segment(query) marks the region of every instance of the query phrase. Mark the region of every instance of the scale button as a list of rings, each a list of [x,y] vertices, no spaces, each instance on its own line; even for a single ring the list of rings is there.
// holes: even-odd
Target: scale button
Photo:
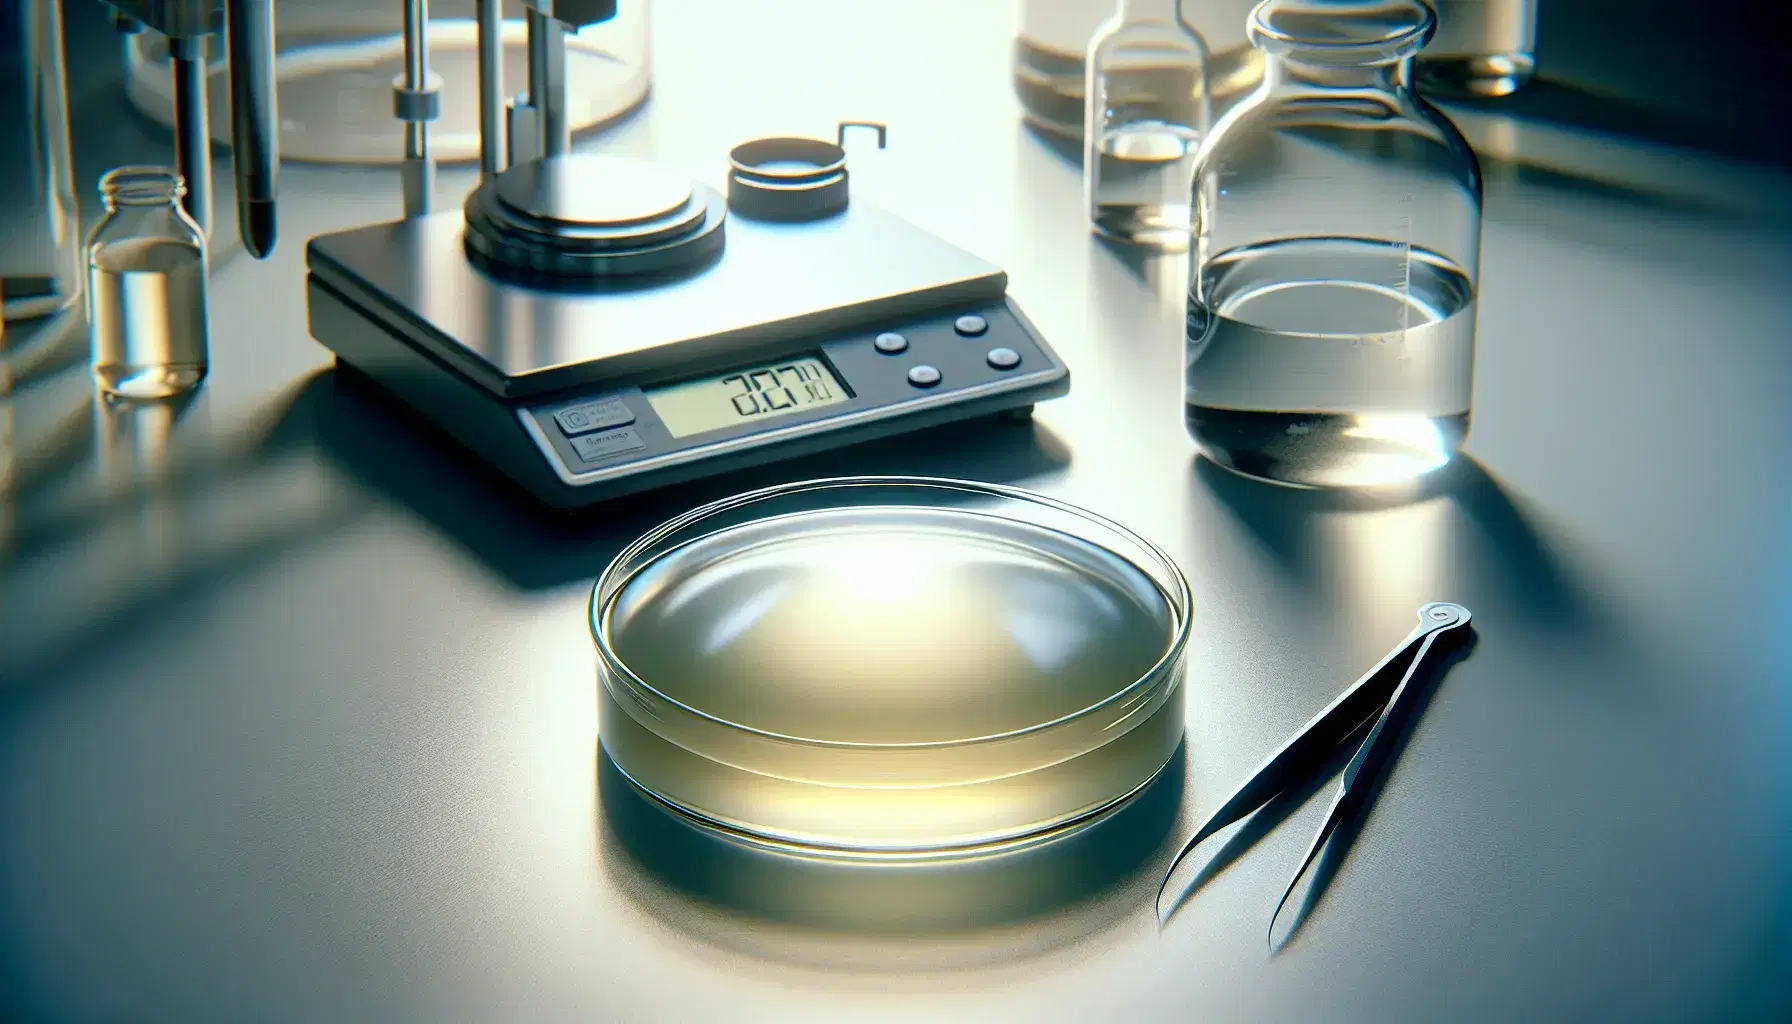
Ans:
[[[912,367],[908,372],[907,379],[912,386],[923,388],[929,388],[939,384],[942,379],[942,374],[938,369],[930,365],[923,364]]]
[[[959,336],[974,337],[984,334],[988,328],[988,322],[981,316],[972,314],[962,316],[956,319],[954,327]]]
[[[986,358],[989,365],[998,370],[1009,370],[1018,366],[1021,361],[1020,355],[1012,349],[1004,347],[1000,347],[989,351]]]
[[[646,447],[646,443],[632,426],[597,434],[588,434],[571,439],[571,446],[584,462],[593,462]]]
[[[554,417],[562,432],[569,437],[580,434],[633,423],[637,417],[620,398],[611,397],[563,409],[555,413]]]
[[[908,347],[908,341],[902,334],[891,332],[885,332],[877,335],[874,341],[874,347],[881,353],[892,355],[904,352]]]

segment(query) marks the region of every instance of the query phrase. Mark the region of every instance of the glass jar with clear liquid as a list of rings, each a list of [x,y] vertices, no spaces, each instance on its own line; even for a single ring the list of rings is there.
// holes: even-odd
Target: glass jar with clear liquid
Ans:
[[[1228,469],[1277,483],[1313,487],[1375,486],[1413,480],[1450,462],[1469,430],[1482,194],[1478,161],[1454,125],[1412,92],[1412,62],[1436,26],[1432,9],[1420,0],[1266,0],[1253,11],[1249,34],[1266,56],[1266,77],[1256,92],[1216,123],[1195,164],[1191,203],[1194,238],[1187,316],[1185,423],[1204,455]]]
[[[180,174],[165,167],[120,167],[106,174],[99,185],[108,213],[87,238],[88,308],[94,373],[103,391],[130,399],[164,398],[194,388],[208,372],[207,258],[204,234],[180,204],[186,190]]]
[[[1091,38],[1086,57],[1084,182],[1090,221],[1098,235],[1163,251],[1186,250],[1189,236],[1188,187],[1196,149],[1209,123],[1205,41],[1181,18],[1178,0],[1120,0],[1116,12]]]

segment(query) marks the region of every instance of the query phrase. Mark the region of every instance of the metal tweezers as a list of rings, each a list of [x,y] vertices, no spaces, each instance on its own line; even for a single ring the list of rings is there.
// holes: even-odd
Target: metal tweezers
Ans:
[[[1201,842],[1264,806],[1325,766],[1372,716],[1380,715],[1343,772],[1335,798],[1318,833],[1278,901],[1270,919],[1268,938],[1273,948],[1277,920],[1299,882],[1341,825],[1366,809],[1374,790],[1374,781],[1396,748],[1396,737],[1419,704],[1423,683],[1413,684],[1422,667],[1438,652],[1467,637],[1471,612],[1456,603],[1429,603],[1418,610],[1420,623],[1408,637],[1278,749],[1203,822],[1168,864],[1156,898],[1161,923],[1163,898],[1174,872]]]

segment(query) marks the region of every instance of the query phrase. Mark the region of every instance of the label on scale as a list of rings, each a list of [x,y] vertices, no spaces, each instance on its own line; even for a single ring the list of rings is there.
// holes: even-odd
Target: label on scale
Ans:
[[[624,428],[596,434],[588,434],[570,439],[571,445],[582,461],[593,462],[643,448],[647,445],[633,427]]]
[[[563,434],[570,438],[576,435],[633,423],[636,417],[620,397],[608,397],[560,410],[553,415]]]

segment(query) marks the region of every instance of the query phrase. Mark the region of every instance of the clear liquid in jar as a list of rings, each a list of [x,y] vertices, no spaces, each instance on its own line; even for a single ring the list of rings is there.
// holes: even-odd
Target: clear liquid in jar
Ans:
[[[1475,327],[1475,290],[1467,274],[1442,256],[1400,243],[1352,238],[1296,238],[1241,248],[1207,261],[1189,300],[1185,424],[1206,455],[1226,468],[1279,483],[1315,487],[1375,486],[1409,481],[1448,464],[1468,430]]]
[[[1095,133],[1085,157],[1086,190],[1092,225],[1099,234],[1124,242],[1167,252],[1187,249],[1190,223],[1190,183],[1201,134],[1206,125],[1204,76],[1200,65],[1185,63],[1192,55],[1173,50],[1163,53],[1143,41],[1118,48],[1102,58]]]
[[[91,256],[89,270],[89,306],[93,370],[104,390],[126,398],[151,399],[172,396],[196,386],[207,374],[209,333],[206,300],[206,256],[198,246],[164,238],[130,238],[107,243]]]
[[[1103,130],[1093,149],[1097,163],[1091,182],[1091,217],[1094,228],[1105,236],[1166,251],[1186,250],[1189,239],[1190,211],[1188,184],[1200,135],[1192,128],[1159,121],[1145,121],[1109,127]]]

